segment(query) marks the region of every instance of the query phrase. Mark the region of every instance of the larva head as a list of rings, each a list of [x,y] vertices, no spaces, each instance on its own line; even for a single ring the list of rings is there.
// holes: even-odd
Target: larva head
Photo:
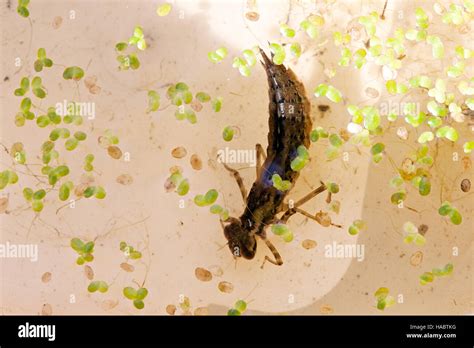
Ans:
[[[249,234],[243,227],[240,220],[235,218],[229,218],[228,220],[229,224],[224,227],[224,235],[228,241],[228,245],[230,250],[235,257],[243,257],[246,259],[253,259],[255,255],[257,245],[256,240],[254,235]]]

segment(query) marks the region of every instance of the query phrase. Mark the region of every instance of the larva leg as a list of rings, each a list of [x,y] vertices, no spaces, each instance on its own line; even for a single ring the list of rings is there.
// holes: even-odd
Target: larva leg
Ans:
[[[239,187],[244,203],[245,205],[247,197],[247,193],[243,180],[238,171],[232,168],[231,168],[224,163],[223,162],[224,167],[232,174],[236,181]]]
[[[263,161],[267,158],[266,157],[265,152],[261,144],[256,144],[256,153],[257,161],[256,170],[256,174],[257,178],[259,177],[261,170]]]
[[[297,208],[293,210],[295,210],[295,213],[299,213],[315,221],[320,222],[316,219],[315,215],[311,215],[311,214],[299,208]],[[342,226],[338,224],[335,224],[331,222],[331,225],[335,227],[342,228]],[[285,219],[288,220],[288,219],[289,218]]]
[[[281,211],[279,212],[287,210],[286,211],[282,218],[289,214],[288,218],[295,213],[296,213],[295,209],[302,205],[327,189],[327,188],[324,183],[321,182],[321,186],[320,186],[296,202],[294,202],[291,208],[290,208],[288,204],[284,204],[280,210]]]
[[[267,256],[265,256],[265,258],[261,266],[262,270],[266,261],[267,261],[275,265],[280,266],[283,264],[283,261],[281,256],[275,247],[268,239],[265,238],[263,239],[268,247],[271,251],[273,255],[275,260],[273,260]]]
[[[290,217],[297,213],[297,210],[294,208],[290,209],[288,209],[279,220],[279,222],[286,224]]]
[[[304,210],[299,208],[300,206],[316,196],[317,195],[323,192],[327,189],[325,185],[321,181],[321,186],[311,192],[293,204],[293,207],[291,208],[286,204],[283,209],[287,209],[279,221],[286,224],[290,217],[297,213],[301,214],[315,221],[319,222],[316,218],[316,216],[309,213]],[[340,225],[331,223],[331,225],[339,228],[343,227]]]

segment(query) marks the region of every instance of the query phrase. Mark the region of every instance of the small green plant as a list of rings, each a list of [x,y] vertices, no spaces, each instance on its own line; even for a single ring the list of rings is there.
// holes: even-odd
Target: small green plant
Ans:
[[[288,227],[286,224],[278,223],[272,225],[271,229],[274,234],[280,236],[284,241],[288,243],[292,241],[294,237],[292,232]]]
[[[58,115],[54,107],[49,107],[46,115],[41,115],[37,117],[36,122],[38,127],[43,128],[47,127],[49,125],[57,125],[61,123],[61,116]]]
[[[71,80],[77,81],[81,80],[84,76],[84,70],[81,68],[77,66],[72,66],[66,68],[63,73],[63,78],[66,80]]]
[[[106,148],[112,145],[117,145],[120,143],[120,139],[114,134],[112,130],[108,129],[107,129],[101,137],[99,137],[99,142],[102,146]]]
[[[463,148],[464,152],[469,154],[470,153],[471,153],[474,148],[474,141],[470,141],[465,143],[464,142]]]
[[[160,95],[155,91],[152,90],[148,91],[148,106],[147,113],[152,112],[154,112],[158,110],[160,106]]]
[[[169,188],[174,188],[176,193],[180,196],[184,196],[188,193],[190,188],[189,181],[188,179],[184,178],[181,172],[182,171],[177,170],[172,173],[167,179],[165,186]]]
[[[300,22],[300,29],[304,31],[311,39],[315,39],[319,36],[321,27],[325,24],[325,21],[323,17],[318,15],[310,15]]]
[[[147,289],[143,287],[140,287],[137,289],[130,287],[126,287],[123,289],[123,293],[126,298],[133,301],[133,303],[134,307],[140,310],[144,308],[145,306],[144,302],[143,300],[147,297],[148,293]]]
[[[194,97],[187,83],[179,82],[167,88],[166,96],[168,100],[170,100],[171,104],[176,106],[175,117],[178,120],[185,120],[194,125],[197,121],[196,111],[197,112],[201,111],[204,103],[210,102],[212,108],[214,112],[219,112],[222,106],[222,98],[218,97],[212,100],[210,95],[208,93],[201,91],[197,92]]]
[[[296,32],[295,30],[286,24],[285,23],[281,23],[283,24],[280,24],[280,31],[281,35],[282,35],[287,38],[292,38],[295,36]]]
[[[16,114],[15,119],[15,125],[19,127],[23,126],[25,124],[26,120],[32,120],[35,118],[35,114],[29,110],[32,108],[32,103],[30,98],[27,97],[22,99],[20,106],[21,111]]]
[[[211,62],[215,63],[219,63],[228,55],[228,51],[225,47],[221,47],[214,51],[208,53],[208,58]]]
[[[39,48],[37,54],[37,58],[38,58],[34,63],[34,68],[36,72],[41,72],[45,66],[46,68],[52,67],[53,63],[51,59],[46,56],[46,52],[44,48]]]
[[[255,47],[251,49],[244,49],[242,52],[242,56],[240,56],[234,57],[232,66],[233,68],[237,68],[242,76],[246,77],[250,76],[251,72],[251,70],[255,65],[257,61],[256,54],[257,52],[258,54],[258,47]]]
[[[210,208],[210,212],[213,214],[217,214],[220,216],[220,220],[222,221],[226,221],[229,217],[229,211],[218,204],[213,204]]]
[[[440,277],[447,276],[451,274],[452,274],[454,268],[452,264],[448,263],[442,268],[435,268],[430,272],[425,272],[419,277],[421,285],[425,285],[434,281],[435,277]]]
[[[138,58],[138,52],[146,49],[147,45],[142,26],[136,26],[133,33],[132,37],[129,38],[127,42],[120,42],[115,45],[115,49],[118,54],[116,58],[119,63],[119,70],[130,70],[128,69],[137,70],[140,66],[140,62]],[[137,46],[138,51],[129,53],[130,54],[124,54],[125,52],[130,46]]]
[[[31,86],[33,94],[38,98],[42,99],[46,97],[46,92],[44,87],[42,84],[42,80],[40,77],[36,76],[32,79],[31,84]]]
[[[325,151],[328,160],[333,160],[338,157],[340,156],[344,142],[338,134],[334,133],[333,133],[328,136],[329,144]]]
[[[65,182],[60,186],[58,195],[60,200],[62,201],[66,201],[70,196],[70,194],[72,191],[74,187],[74,185],[72,181],[68,181],[66,182]]]
[[[384,310],[394,305],[395,304],[395,300],[392,295],[391,297],[389,294],[389,289],[384,287],[380,287],[374,294],[375,297],[377,302],[376,307],[380,310]]]
[[[234,307],[228,310],[227,316],[238,316],[245,312],[247,308],[247,303],[243,300],[238,300],[234,305]]]
[[[25,164],[26,160],[26,154],[23,143],[19,142],[17,142],[12,145],[10,152],[11,157],[12,156],[16,163],[21,164]]]
[[[273,63],[277,65],[279,65],[283,64],[286,58],[286,52],[283,46],[277,43],[271,43],[270,45],[270,49],[272,53],[273,58]]]
[[[85,171],[90,172],[94,170],[94,167],[92,163],[94,161],[95,157],[93,154],[89,154],[85,156],[84,163],[84,167],[83,167]]]
[[[404,223],[403,228],[405,235],[404,240],[403,240],[406,244],[410,244],[413,243],[418,246],[423,246],[426,242],[426,238],[421,234],[420,234],[418,229],[412,222],[408,221]]]
[[[226,126],[223,131],[222,134],[223,139],[227,142],[229,142],[233,139],[234,135],[234,129],[230,126]]]
[[[383,154],[385,147],[385,145],[384,144],[379,142],[380,143],[377,143],[372,146],[370,151],[372,155],[372,158],[375,163],[379,163],[382,159],[383,158]]]
[[[142,253],[139,251],[135,250],[133,246],[127,244],[127,243],[123,241],[121,242],[120,243],[120,249],[124,254],[127,258],[129,258],[133,260],[139,259],[142,257]]]
[[[209,189],[206,194],[202,195],[196,195],[194,198],[194,202],[197,206],[202,207],[211,205],[217,200],[218,196],[218,192],[214,189]]]
[[[292,186],[290,181],[287,180],[283,180],[279,174],[276,173],[272,175],[272,179],[273,185],[275,188],[281,191],[288,191],[291,187]]]
[[[333,102],[337,103],[341,101],[342,101],[342,95],[340,91],[334,87],[330,85],[324,84],[319,84],[314,90],[314,95],[317,97],[321,97],[326,96],[327,98]]]
[[[180,106],[184,104],[189,104],[191,103],[193,99],[193,95],[191,91],[190,92],[189,87],[186,83],[182,82],[178,82],[178,83],[169,87],[167,91],[167,96],[170,100],[173,105]]]
[[[104,281],[93,281],[89,284],[88,289],[88,291],[92,293],[98,291],[102,293],[103,293],[107,292],[109,288],[108,284]]]
[[[347,45],[351,40],[351,35],[347,33],[344,33],[344,34],[339,31],[335,31],[333,34],[334,43],[336,46]]]
[[[82,265],[87,262],[92,262],[94,258],[93,254],[92,254],[94,250],[94,245],[95,245],[93,241],[85,242],[78,238],[73,238],[70,243],[72,249],[76,251],[79,255],[76,261],[77,265]]]
[[[321,127],[316,127],[310,134],[310,138],[312,142],[316,142],[321,138],[327,138],[329,137],[329,133]]]
[[[106,192],[104,188],[100,186],[89,186],[84,190],[83,195],[86,198],[94,197],[98,199],[104,199],[106,196]]]
[[[133,34],[131,38],[129,38],[128,43],[130,45],[136,45],[139,50],[145,50],[147,47],[146,41],[144,35],[143,28],[140,26],[136,26],[134,30]]]
[[[30,0],[18,0],[17,13],[21,16],[25,18],[28,18],[30,13],[29,12],[28,7]]]
[[[223,98],[221,97],[217,97],[211,101],[212,108],[214,112],[219,112],[221,110],[222,106]]]
[[[446,201],[439,207],[438,211],[441,216],[448,216],[451,222],[455,225],[460,225],[462,222],[462,216],[458,210],[454,207],[452,206],[450,202]]]
[[[63,177],[67,176],[70,172],[69,167],[66,165],[62,165],[55,167],[51,167],[48,171],[48,180],[50,185],[54,185]]]
[[[171,12],[172,8],[172,4],[167,2],[158,6],[157,11],[158,16],[162,17],[166,16]]]
[[[304,145],[300,145],[297,149],[297,155],[292,161],[290,165],[292,170],[296,171],[300,171],[305,167],[309,160],[309,154],[307,149]]]
[[[24,188],[23,193],[24,198],[29,202],[31,202],[31,206],[34,212],[38,213],[42,211],[44,206],[44,201],[43,201],[46,195],[46,191],[44,189],[40,189],[36,191],[34,191],[30,188],[26,187],[28,188]]]
[[[363,220],[357,219],[358,220],[354,220],[354,222],[349,226],[348,231],[350,235],[357,235],[358,233],[367,229],[367,225],[366,224]]]

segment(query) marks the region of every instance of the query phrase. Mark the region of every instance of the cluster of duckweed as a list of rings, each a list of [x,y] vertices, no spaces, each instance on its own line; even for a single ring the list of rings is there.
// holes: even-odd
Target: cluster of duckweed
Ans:
[[[458,225],[462,223],[462,216],[458,210],[454,207],[452,206],[450,202],[446,201],[444,202],[443,202],[438,211],[441,216],[447,216],[454,225]]]
[[[412,185],[421,197],[429,197],[432,191],[431,170],[436,161],[432,146],[451,146],[459,142],[458,127],[465,122],[465,116],[474,110],[474,78],[466,76],[474,51],[458,44],[453,50],[456,59],[446,65],[442,75],[417,74],[406,80],[396,77],[413,45],[427,45],[434,59],[442,61],[451,48],[430,26],[432,20],[439,20],[449,27],[459,29],[472,18],[474,7],[472,0],[464,0],[459,4],[451,4],[446,8],[436,2],[433,6],[434,18],[419,6],[414,12],[415,24],[413,28],[397,28],[391,36],[385,39],[377,34],[377,27],[384,18],[375,12],[357,18],[368,39],[359,45],[350,34],[335,30],[332,34],[333,44],[340,49],[339,67],[361,69],[367,64],[373,63],[383,68],[386,92],[393,98],[409,96],[412,91],[424,93],[429,100],[421,111],[414,102],[405,103],[404,107],[396,112],[382,110],[372,105],[354,105],[348,102],[347,111],[351,117],[348,127],[349,134],[344,130],[332,134],[318,126],[311,134],[312,143],[327,137],[326,155],[328,160],[339,158],[346,143],[366,147],[374,163],[378,164],[387,158],[392,162],[389,147],[376,138],[391,130],[391,126],[403,121],[417,133],[417,149],[406,156],[400,166],[396,166],[396,174],[389,183],[397,191],[387,198],[395,205],[402,207]],[[39,128],[53,128],[41,148],[42,167],[41,174],[47,177],[47,182],[41,182],[42,186],[34,190],[28,187],[23,190],[23,196],[37,214],[43,210],[46,195],[58,191],[59,201],[68,200],[72,191],[80,198],[94,197],[101,199],[105,197],[105,190],[100,186],[79,186],[72,181],[69,167],[64,162],[57,144],[63,139],[66,151],[75,151],[87,137],[87,132],[70,130],[72,126],[81,126],[83,119],[72,112],[62,117],[51,107],[44,110],[35,105],[34,98],[41,100],[47,97],[47,90],[40,76],[27,76],[20,79],[20,86],[13,93],[21,98],[20,110],[15,117],[15,124],[20,127],[29,125],[27,121],[35,120]],[[312,14],[300,21],[298,30],[285,23],[279,23],[281,40],[269,44],[274,64],[282,64],[298,58],[305,52],[305,48],[298,40],[303,38],[317,41],[325,24],[324,16]],[[165,97],[176,107],[175,118],[197,123],[196,113],[208,102],[216,113],[222,108],[222,98],[213,99],[205,92],[192,93],[184,82],[180,82],[169,87]],[[127,42],[120,42],[115,46],[120,70],[139,69],[138,52],[146,49],[147,45],[143,29],[138,25]],[[234,57],[231,64],[244,76],[249,76],[256,63],[257,47],[242,50],[242,57]],[[212,188],[204,194],[195,196],[194,201],[198,207],[210,206],[210,211],[225,220],[228,216],[228,211],[215,203],[219,194]],[[86,242],[74,237],[70,246],[78,253],[77,264],[93,261],[94,241]],[[338,103],[345,99],[337,87],[324,80],[314,90],[314,96]],[[189,190],[189,183],[179,170],[173,170],[166,184],[183,197]],[[421,246],[427,242],[422,232],[412,222],[406,222],[403,227],[405,233],[404,242]],[[148,292],[143,286],[124,288],[124,296],[133,301],[135,308],[142,309]],[[105,143],[110,157],[120,159],[123,154],[118,146],[118,138],[110,132],[98,139],[100,144]],[[439,214],[446,217],[455,225],[462,224],[462,214],[449,202],[444,200],[439,209]],[[29,173],[28,153],[21,142],[16,142],[10,152],[17,166],[24,166]],[[33,69],[39,74],[55,65],[44,48],[39,48]],[[379,288],[375,294],[378,309],[382,310],[395,303],[387,288]],[[432,282],[434,278],[451,274],[453,267],[451,263],[443,268],[424,273],[419,279],[422,284]],[[0,172],[0,190],[19,181],[18,175],[14,169]],[[300,147],[292,165],[293,170],[300,171],[310,159],[306,148]],[[84,70],[72,65],[64,70],[63,79],[77,82],[83,78]],[[160,110],[161,99],[158,92],[151,90],[148,94],[148,113]],[[289,242],[294,238],[291,231],[283,224],[272,225],[272,231]],[[220,64],[228,55],[227,49],[222,47],[208,54],[209,61]],[[101,279],[90,282],[89,291],[107,292],[108,284]],[[284,192],[292,187],[276,173],[272,178],[273,185]],[[356,219],[349,228],[349,234],[354,235],[366,228],[365,222]],[[314,216],[323,227],[333,225],[328,214],[321,211]],[[17,12],[24,17],[29,17],[28,0],[18,0]],[[246,303],[240,299],[230,311],[228,315],[238,315],[246,311]],[[159,17],[168,15],[172,8],[171,3],[163,3],[155,10]],[[83,169],[90,174],[94,171],[93,153],[85,157]],[[124,242],[120,248],[128,251],[127,260],[140,253]],[[222,133],[224,141],[231,141],[233,137],[232,127],[225,127]],[[462,143],[463,151],[468,155],[474,148],[474,140]],[[398,127],[397,134],[401,139],[408,140],[408,130],[404,127]],[[339,191],[338,184],[326,183],[330,195]],[[338,201],[331,201],[329,197],[330,210],[339,213]],[[190,306],[188,298],[180,303],[184,313],[189,311]],[[258,20],[258,12],[247,12],[247,19]],[[326,74],[331,79],[337,72],[333,69]],[[465,182],[461,190],[468,192]],[[139,51],[132,51],[134,45]],[[37,110],[44,114],[37,116]],[[382,121],[386,116],[388,123]]]
[[[279,28],[281,38],[280,42],[275,42],[270,44],[270,49],[273,56],[273,62],[278,65],[291,60],[296,60],[301,56],[302,50],[302,46],[296,39],[298,32],[304,33],[311,39],[317,39],[320,35],[320,30],[325,22],[324,17],[313,14],[307,17],[299,23],[299,29],[294,29],[286,23],[280,23]]]
[[[213,51],[209,52],[208,54],[208,58],[211,62],[216,63],[221,63],[224,58],[228,55],[228,51],[227,48],[223,47],[221,47]]]
[[[20,78],[19,87],[12,91],[14,95],[21,98],[19,112],[15,115],[14,122],[17,127],[38,127],[40,131],[45,130],[47,139],[39,146],[39,156],[18,141],[13,144],[10,149],[4,146],[6,151],[13,159],[12,169],[0,172],[0,190],[21,180],[26,175],[35,177],[37,182],[35,187],[23,187],[23,197],[37,218],[48,204],[54,204],[53,194],[57,195],[58,201],[68,201],[72,208],[75,201],[84,198],[104,199],[107,191],[101,186],[92,184],[95,180],[94,153],[85,154],[82,168],[86,174],[86,178],[82,177],[80,182],[76,182],[64,155],[64,151],[76,153],[89,138],[88,131],[80,129],[84,122],[84,117],[77,112],[76,101],[70,102],[61,114],[54,106],[46,107],[39,106],[48,98],[48,89],[43,83],[42,73],[53,74],[57,66],[47,54],[45,48],[39,48],[34,63],[35,76],[25,76]],[[88,265],[94,261],[94,253],[95,241],[85,241],[79,238],[71,238],[70,243],[71,248],[77,255],[76,264],[83,267],[87,278],[91,281],[86,289],[91,293],[106,293],[110,286],[106,281],[94,278],[92,267]],[[98,139],[99,145],[106,149],[110,157],[117,159],[122,158],[122,152],[118,145],[119,139],[111,130],[107,130]],[[85,77],[85,71],[79,66],[64,67],[61,78],[75,83],[75,88],[80,87],[77,83]],[[116,50],[121,51],[134,44],[140,50],[145,50],[146,44],[141,27],[136,27],[133,36],[126,45],[119,43]],[[147,290],[141,285],[134,291],[124,290],[124,295],[133,300],[134,307],[143,309]],[[126,257],[126,262],[141,259],[142,253],[123,241],[120,246]],[[122,69],[138,68],[139,62],[130,54],[128,64],[125,59],[119,58]],[[24,17],[29,17],[28,0],[19,0],[18,13]],[[96,78],[92,77],[84,83],[91,93],[95,94],[100,89],[95,84]],[[30,159],[39,157],[42,162],[39,167],[32,166]],[[131,183],[131,177],[118,180],[126,184]],[[49,281],[51,274],[42,276],[43,283]],[[132,272],[134,268],[128,264],[127,272]],[[70,198],[75,194],[75,199]]]
[[[390,179],[390,186],[396,190],[390,197],[390,202],[402,208],[412,185],[421,197],[429,197],[432,191],[432,168],[435,164],[438,147],[451,146],[459,142],[459,126],[465,122],[465,117],[474,110],[474,78],[468,77],[466,69],[474,56],[473,51],[459,44],[452,49],[430,26],[433,19],[422,7],[415,9],[415,28],[397,28],[393,35],[385,40],[377,35],[377,26],[381,17],[375,12],[359,18],[358,22],[363,26],[368,39],[363,47],[354,47],[350,34],[337,31],[333,33],[334,44],[341,49],[340,67],[348,67],[352,65],[359,70],[370,62],[383,67],[386,90],[389,96],[404,97],[414,91],[423,93],[428,100],[421,110],[414,101],[407,102],[399,111],[385,111],[373,105],[355,105],[348,103],[347,110],[351,117],[348,129],[352,134],[350,140],[351,144],[367,146],[374,163],[380,163],[385,156],[394,164],[390,156],[390,147],[375,138],[390,130],[390,126],[402,120],[417,133],[417,146],[414,152],[408,153],[400,165],[396,166],[396,175]],[[433,58],[444,62],[448,51],[455,57],[439,75],[416,73],[407,80],[395,77],[403,65],[403,60],[411,51],[408,47],[425,43],[429,47]],[[468,0],[458,4],[451,4],[447,9],[437,3],[433,6],[434,12],[441,17],[441,22],[457,29],[469,21],[474,11],[474,3]],[[409,221],[404,224],[404,242],[421,246],[427,242],[423,232]],[[462,213],[448,201],[444,201],[439,208],[439,214],[448,218],[451,223],[458,225],[462,223]],[[315,89],[315,97],[326,97],[334,102],[342,101],[342,95],[328,83],[321,83]],[[335,148],[344,144],[335,136],[332,140],[330,134],[327,154],[329,158],[338,158]],[[431,282],[434,276],[449,274],[453,267],[449,263],[444,273],[439,271],[427,272],[421,278],[424,283]],[[377,307],[381,309],[385,308],[388,291],[380,294]],[[462,143],[463,152],[470,154],[474,146],[473,140]],[[403,140],[408,140],[408,132],[405,127],[399,127],[396,134]],[[349,234],[358,234],[358,226],[354,223],[349,228]],[[322,137],[316,129],[312,134],[312,142]],[[468,192],[465,183],[460,185],[463,192]],[[388,121],[388,128],[383,120],[385,116]]]
[[[133,246],[129,245],[124,241],[123,241],[121,242],[120,243],[120,250],[123,252],[127,259],[136,260],[141,258],[142,257],[142,253],[134,248]]]
[[[243,300],[238,300],[234,305],[234,307],[228,310],[227,316],[239,316],[245,312],[247,308],[247,303]]]
[[[85,242],[78,238],[72,238],[70,244],[71,248],[79,255],[75,262],[79,265],[92,262],[94,258],[93,254],[95,245],[94,241]],[[121,263],[120,268],[127,272],[133,272],[135,268],[130,262],[130,260],[140,260],[142,257],[142,252],[136,249],[124,241],[122,241],[119,246],[120,250],[126,258],[125,262]],[[126,287],[123,289],[123,293],[126,298],[132,300],[135,308],[139,309],[143,309],[145,305],[143,301],[148,294],[148,290],[142,285],[137,286],[137,289],[130,287]],[[111,285],[103,280],[94,280],[94,273],[91,267],[85,264],[84,269],[87,279],[91,280],[87,288],[88,292],[93,293],[97,292],[102,293],[106,293]]]
[[[0,189],[4,189],[7,185],[11,184],[12,185],[17,183],[19,179],[17,173],[11,170],[5,170],[1,172],[0,173]]]
[[[177,312],[179,306],[179,309],[182,315],[196,315],[194,316],[207,315],[208,313],[208,308],[206,307],[195,307],[193,312],[193,307],[189,298],[189,297],[182,295],[180,295],[179,303],[178,307],[176,305],[172,304],[167,305],[165,310],[167,314],[171,315],[175,315]]]
[[[426,241],[426,239],[423,234],[412,222],[408,221],[406,222],[405,222],[403,226],[404,234],[404,240],[403,238],[404,243],[409,244],[414,244],[417,246],[421,246],[425,245]]]
[[[89,263],[94,260],[93,251],[94,253],[95,242],[91,241],[85,242],[78,238],[72,238],[70,244],[71,247],[78,255],[76,262],[77,265],[84,265],[85,263]],[[87,288],[88,292],[92,293],[97,292],[104,293],[108,291],[109,287],[108,283],[102,280],[93,280],[94,277],[94,272],[90,266],[86,265],[84,269],[86,276],[89,280],[92,280],[89,284]]]
[[[244,49],[242,52],[242,56],[236,56],[233,60],[232,67],[238,69],[240,74],[246,77],[250,76],[251,70],[255,65],[257,61],[256,53],[258,55],[258,47],[254,47],[250,49]]]
[[[332,36],[334,45],[341,50],[338,65],[342,68],[362,69],[367,63],[381,66],[387,95],[397,100],[411,97],[412,92],[421,93],[429,100],[420,108],[416,100],[408,100],[397,110],[387,110],[375,105],[354,105],[342,95],[341,91],[329,81],[322,82],[314,90],[315,98],[326,98],[335,103],[345,100],[350,120],[346,130],[330,133],[319,126],[311,132],[311,141],[315,142],[327,138],[326,157],[330,161],[341,157],[346,143],[359,147],[372,158],[373,164],[379,164],[387,159],[396,171],[389,183],[394,190],[387,199],[400,208],[404,208],[404,203],[414,190],[419,196],[431,198],[434,183],[432,170],[435,165],[439,148],[452,146],[460,142],[459,131],[467,116],[474,111],[474,77],[468,77],[468,69],[474,57],[474,51],[461,45],[448,43],[432,26],[432,22],[441,22],[462,32],[461,28],[469,22],[474,12],[474,2],[466,0],[458,4],[451,4],[446,8],[436,2],[433,6],[434,16],[421,6],[415,9],[413,27],[398,28],[385,38],[377,31],[384,17],[374,11],[357,19],[367,38],[363,43],[352,37],[353,32],[334,31]],[[283,22],[279,27],[282,40],[268,44],[275,64],[290,63],[288,49],[296,60],[305,51],[305,47],[297,41],[299,30],[312,40],[318,41],[320,31],[325,25],[324,17],[314,13],[301,22],[298,30]],[[397,72],[403,71],[403,65],[412,51],[412,46],[429,48],[431,57],[441,62],[449,62],[440,73],[417,72],[407,79]],[[416,135],[416,145],[398,166],[391,157],[391,148],[380,138],[402,122],[406,124],[395,128],[399,139],[408,140],[410,127]],[[243,76],[249,76],[259,49],[243,50],[243,56],[233,58],[233,67],[238,69]],[[427,242],[423,232],[408,220],[403,226],[405,243],[421,246]],[[446,217],[454,226],[462,223],[462,213],[448,201],[444,201],[439,208],[439,214]],[[301,170],[309,159],[305,151],[300,151],[292,163],[293,170]],[[282,191],[291,189],[290,183],[275,173],[272,177],[274,187]],[[377,308],[382,309],[391,305],[393,300],[385,290],[375,296],[379,298]],[[366,223],[358,218],[349,228],[349,234],[354,235],[367,228]],[[289,236],[289,229],[284,225],[273,225],[272,230],[275,234]],[[464,153],[469,154],[474,148],[474,140],[468,140],[461,144]],[[329,215],[320,211],[319,219],[322,225],[331,225]],[[328,201],[330,211],[339,212],[339,203]],[[464,180],[461,184],[461,191],[469,192],[471,183]],[[223,133],[224,140],[231,139],[227,128]],[[336,75],[336,69],[326,74],[330,79]],[[448,53],[456,58],[450,60]]]
[[[451,275],[453,271],[454,267],[451,263],[447,263],[443,268],[435,268],[430,272],[425,272],[419,277],[421,285],[425,285],[429,283],[433,282],[436,277],[441,277]]]
[[[76,261],[77,265],[82,265],[87,262],[92,262],[94,259],[93,253],[95,244],[94,241],[85,242],[78,238],[72,238],[70,244],[71,248],[78,253],[78,257]]]
[[[148,295],[148,291],[146,288],[142,287],[135,288],[131,287],[126,287],[123,289],[123,293],[126,298],[132,301],[133,301],[133,306],[138,309],[142,310],[145,306],[144,300],[147,296]]]
[[[394,305],[395,304],[395,300],[393,296],[389,295],[389,289],[385,287],[380,287],[374,294],[375,297],[377,302],[376,304],[376,308],[383,311],[385,309]]]
[[[226,221],[229,217],[229,211],[219,204],[215,203],[219,195],[218,191],[214,189],[210,189],[205,194],[198,194],[192,199],[196,206],[201,207],[210,207],[209,209],[211,213],[219,216],[221,221]],[[178,166],[175,166],[170,169],[171,174],[167,179],[165,183],[165,188],[168,192],[173,190],[180,196],[186,196],[190,189],[189,180],[184,177],[182,172],[182,168]],[[181,146],[175,148],[171,151],[171,155],[175,158],[181,159],[187,156],[187,150]],[[193,154],[190,159],[190,165],[195,170],[202,170],[202,162],[197,154]]]
[[[181,169],[177,167],[175,167],[171,168],[171,174],[167,179],[165,183],[165,187],[167,191],[174,190],[180,196],[185,196],[189,191],[190,187],[189,180],[183,177]]]
[[[17,171],[36,178],[40,187],[32,188],[26,186],[23,190],[23,196],[34,212],[38,214],[44,209],[46,200],[53,194],[57,194],[59,201],[66,201],[70,199],[71,193],[75,193],[77,199],[94,197],[98,199],[106,198],[106,190],[101,186],[85,186],[74,183],[70,169],[62,152],[62,147],[68,152],[72,152],[79,148],[81,143],[87,140],[88,134],[84,131],[78,129],[83,123],[83,116],[76,114],[76,102],[69,103],[63,115],[58,114],[57,108],[52,106],[45,109],[39,106],[40,102],[46,98],[48,93],[41,76],[25,76],[20,79],[20,86],[12,92],[16,97],[21,97],[20,110],[15,117],[14,122],[17,127],[32,127],[27,121],[32,121],[38,128],[47,130],[49,134],[47,139],[40,145],[39,152],[42,165],[38,167],[38,173],[30,167],[30,158],[34,158],[35,154],[25,148],[22,142],[15,142],[8,151],[13,160],[13,169],[2,172],[0,178],[0,189],[5,188],[7,184],[16,184],[20,179],[15,169],[22,166],[26,169]],[[51,68],[55,66],[52,59],[47,57],[45,48],[39,48],[37,52],[37,59],[34,64],[35,73],[44,73],[46,68]],[[77,66],[65,67],[62,75],[63,79],[78,82],[84,77],[84,70]],[[84,170],[92,175],[94,155],[89,153],[85,158]]]
[[[229,213],[227,209],[218,204],[214,204],[218,197],[218,192],[214,189],[210,189],[204,194],[199,194],[194,197],[194,203],[199,207],[203,207],[210,206],[210,212],[213,214],[219,215],[221,221],[226,221],[229,217]]]
[[[125,262],[121,263],[120,268],[127,272],[133,272],[136,268],[129,262],[143,259],[142,258],[142,252],[136,249],[136,248],[124,241],[120,241],[119,248],[125,257]],[[133,301],[133,306],[137,309],[142,310],[145,306],[144,300],[148,294],[148,290],[144,286],[145,280],[141,285],[137,283],[137,288],[129,287],[123,288],[123,295],[128,299]]]
[[[197,123],[197,117],[196,113],[201,111],[203,108],[203,104],[210,103],[211,107],[214,112],[219,112],[222,107],[223,97],[217,97],[213,99],[207,92],[200,91],[193,95],[193,94],[188,85],[182,81],[169,86],[166,93],[166,96],[170,103],[172,105],[176,106],[175,117],[178,121],[185,120],[192,124]],[[148,92],[148,104],[147,113],[159,111],[161,103],[161,97],[159,93],[153,89]]]
[[[140,67],[140,62],[138,56],[138,51],[143,51],[147,48],[147,44],[145,39],[145,35],[141,26],[136,26],[134,29],[133,34],[128,40],[127,42],[123,41],[117,43],[115,47],[117,54],[116,58],[119,63],[119,70],[121,71],[130,69],[135,70]],[[126,54],[127,50],[130,50],[134,45],[138,50]]]

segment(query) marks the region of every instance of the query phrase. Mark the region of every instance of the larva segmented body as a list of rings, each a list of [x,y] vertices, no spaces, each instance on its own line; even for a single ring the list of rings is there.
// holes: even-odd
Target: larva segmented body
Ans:
[[[272,177],[275,173],[280,175],[282,179],[290,181],[293,186],[300,173],[291,169],[291,162],[297,155],[297,149],[301,144],[308,148],[310,144],[310,134],[312,125],[310,113],[310,104],[305,94],[304,86],[298,80],[293,72],[282,65],[275,65],[262,50],[260,50],[263,60],[262,64],[266,71],[269,87],[269,126],[267,156],[264,162],[258,171],[257,177],[246,199],[246,209],[239,219],[229,218],[230,225],[225,226],[224,233],[229,242],[229,246],[234,255],[250,259],[255,256],[256,248],[255,235],[265,239],[270,249],[275,248],[266,239],[265,227],[273,223],[277,214],[281,211],[284,199],[289,191],[281,191],[273,186]],[[277,264],[281,264],[282,260],[277,258]]]

